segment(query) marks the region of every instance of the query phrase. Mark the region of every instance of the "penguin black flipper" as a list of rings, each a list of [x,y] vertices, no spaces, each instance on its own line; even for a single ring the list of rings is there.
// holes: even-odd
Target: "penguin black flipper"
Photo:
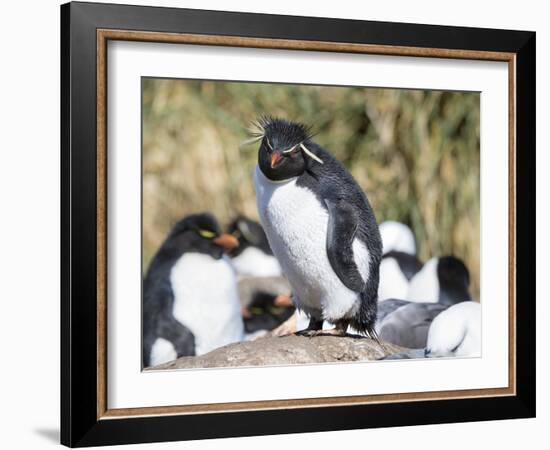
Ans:
[[[192,332],[185,326],[175,319],[172,313],[173,309],[174,299],[172,288],[166,278],[156,278],[151,276],[146,278],[144,285],[143,314],[142,318],[143,334],[143,366],[148,368],[151,364],[151,352],[154,344],[157,338],[162,338],[170,342],[174,347],[178,358],[182,356],[195,356],[195,338]]]
[[[191,331],[174,318],[172,314],[166,314],[164,319],[160,321],[158,330],[159,336],[167,340],[172,343],[177,354],[178,358],[184,356],[195,356],[195,337]]]
[[[148,368],[151,364],[151,354],[153,346],[158,337],[158,328],[159,318],[162,314],[166,299],[173,304],[173,298],[171,289],[167,283],[153,277],[148,274],[144,280],[143,289],[142,320],[142,331],[143,339],[142,343],[143,359],[143,366]]]
[[[332,268],[338,277],[346,287],[356,292],[363,292],[365,283],[357,267],[354,257],[353,249],[352,245],[357,231],[359,220],[356,210],[352,205],[341,199],[336,200],[324,199],[326,205],[329,213],[326,248],[329,261]]]

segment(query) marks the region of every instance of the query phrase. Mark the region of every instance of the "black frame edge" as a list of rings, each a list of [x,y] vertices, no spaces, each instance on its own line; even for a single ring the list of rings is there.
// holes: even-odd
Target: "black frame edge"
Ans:
[[[255,13],[192,9],[156,6],[140,6],[120,4],[101,4],[89,2],[72,2],[73,9],[77,10],[100,28],[109,28],[127,30],[191,33],[232,36],[241,36],[334,42],[363,43],[386,45],[506,52],[515,52],[525,44],[532,32],[527,31],[406,23],[401,23],[348,19]]]
[[[68,3],[61,6],[61,119],[61,203],[62,207],[61,226],[61,436],[61,443],[68,446],[77,446],[86,434],[97,425],[96,411],[97,407],[97,334],[96,330],[97,298],[96,272],[97,268],[96,195],[96,50],[95,24],[81,4]]]
[[[60,14],[61,31],[60,38],[60,110],[61,114],[60,129],[61,144],[60,163],[60,172],[61,176],[60,185],[61,200],[60,259],[61,264],[60,279],[61,299],[60,342],[61,346],[60,369],[60,391],[61,395],[60,404],[60,442],[65,445],[70,445],[71,441],[71,397],[70,381],[71,377],[70,362],[70,311],[70,198],[70,109],[70,93],[70,4],[61,5]]]
[[[516,325],[517,329],[516,338],[516,372],[517,394],[534,418],[536,413],[536,278],[535,270],[536,260],[536,225],[535,221],[536,201],[536,68],[536,34],[532,32],[522,47],[518,49],[516,57],[516,233]]]

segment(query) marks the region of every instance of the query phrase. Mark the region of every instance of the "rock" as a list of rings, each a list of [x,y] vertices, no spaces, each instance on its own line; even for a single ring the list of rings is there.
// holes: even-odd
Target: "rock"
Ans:
[[[421,359],[426,358],[425,353],[425,348],[419,349],[411,349],[407,351],[403,352],[395,353],[389,355],[383,358],[385,360],[412,359]]]
[[[392,354],[401,352],[406,349],[385,342],[381,345],[369,338],[350,335],[344,337],[330,336],[322,336],[308,337],[291,335],[282,337],[267,336],[253,341],[241,342],[227,345],[200,356],[192,357],[183,357],[171,362],[148,369],[149,370],[197,368],[228,367],[275,365],[305,364],[350,361],[363,361],[376,360]]]

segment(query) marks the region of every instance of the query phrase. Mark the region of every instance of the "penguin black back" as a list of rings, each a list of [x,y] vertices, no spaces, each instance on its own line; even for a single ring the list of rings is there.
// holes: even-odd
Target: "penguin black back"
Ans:
[[[377,320],[379,323],[387,316],[392,313],[399,308],[406,305],[410,303],[409,301],[400,299],[387,299],[378,303],[378,307]]]
[[[436,316],[448,308],[447,306],[437,303],[422,303],[412,302],[397,308],[393,313],[389,314],[383,319],[379,325],[379,333],[381,338],[390,343],[411,349],[422,348],[426,346],[429,327]]]
[[[375,337],[374,326],[377,316],[377,311],[379,276],[379,268],[382,257],[382,242],[375,216],[367,197],[357,184],[351,175],[337,159],[315,143],[308,141],[305,145],[323,161],[322,165],[314,164],[307,159],[306,169],[304,173],[298,180],[297,185],[309,188],[318,196],[329,209],[331,205],[350,205],[345,207],[356,216],[356,220],[348,223],[344,222],[340,228],[345,234],[352,233],[366,245],[370,256],[368,277],[361,292],[362,299],[359,313],[350,323],[352,327],[361,332],[365,332]],[[344,208],[336,206],[334,214],[341,217]],[[337,260],[346,258],[330,258],[330,248],[329,257],[334,269],[338,264]],[[336,236],[332,241],[337,249],[341,247]],[[347,271],[343,268],[339,271],[335,269],[339,274]]]

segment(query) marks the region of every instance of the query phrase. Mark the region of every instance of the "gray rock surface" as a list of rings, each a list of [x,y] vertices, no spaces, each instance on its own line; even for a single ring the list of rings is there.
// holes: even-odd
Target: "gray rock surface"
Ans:
[[[382,346],[372,339],[349,335],[344,337],[330,336],[322,336],[308,337],[291,335],[282,337],[266,336],[253,341],[248,341],[231,344],[212,351],[204,355],[193,357],[183,357],[171,362],[157,366],[148,370],[197,368],[230,367],[305,364],[335,362],[376,360],[392,354],[402,352],[403,348],[387,343],[382,343]]]

